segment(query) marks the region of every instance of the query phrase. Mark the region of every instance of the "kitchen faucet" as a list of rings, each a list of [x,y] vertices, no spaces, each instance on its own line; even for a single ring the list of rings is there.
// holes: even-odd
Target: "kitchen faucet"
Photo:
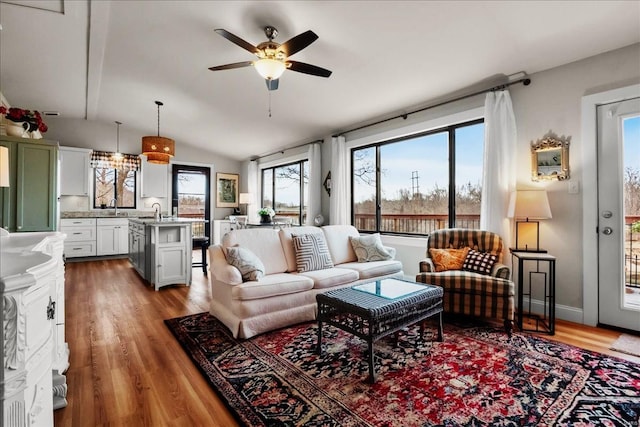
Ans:
[[[157,204],[157,207],[155,211],[155,220],[158,221],[162,219],[161,211],[161,207],[160,203],[156,202],[154,203],[153,203],[151,207],[154,208]]]
[[[113,203],[114,211],[114,216],[118,217],[117,216],[118,214],[117,199],[118,198],[113,198],[110,200],[110,204]]]

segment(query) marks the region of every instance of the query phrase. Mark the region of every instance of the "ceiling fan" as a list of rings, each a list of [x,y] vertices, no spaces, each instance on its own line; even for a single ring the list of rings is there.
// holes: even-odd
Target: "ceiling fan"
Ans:
[[[332,73],[331,71],[317,66],[301,62],[289,60],[289,57],[305,48],[319,38],[313,31],[309,30],[294,37],[282,44],[273,41],[278,34],[277,29],[271,26],[265,26],[264,31],[268,40],[255,46],[233,34],[223,29],[215,29],[216,32],[231,42],[256,55],[259,59],[255,61],[247,61],[212,67],[208,70],[215,71],[254,66],[260,75],[265,79],[268,90],[272,91],[278,89],[278,82],[280,77],[286,69],[302,73],[328,78]]]

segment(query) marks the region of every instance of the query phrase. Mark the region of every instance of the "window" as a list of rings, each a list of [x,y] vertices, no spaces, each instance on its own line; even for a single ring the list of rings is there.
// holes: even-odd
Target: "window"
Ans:
[[[136,174],[135,170],[125,169],[118,169],[103,167],[94,167],[94,208],[108,207],[113,206],[113,199],[117,199],[117,206],[120,208],[136,208]]]
[[[210,168],[206,167],[186,165],[172,164],[172,193],[174,196],[172,200],[172,210],[178,217],[185,218],[205,219],[207,222],[194,222],[192,225],[192,233],[193,237],[210,237],[210,228],[206,226],[210,219]]]
[[[304,224],[307,207],[308,191],[308,161],[305,160],[297,162],[270,168],[266,168],[262,170],[262,207],[272,207],[278,216],[291,218],[292,224],[297,225]]]
[[[371,231],[389,233],[425,235],[436,229],[452,227],[473,228],[479,227],[484,138],[484,120],[476,120],[419,134],[352,149],[352,200],[353,224],[361,231]]]

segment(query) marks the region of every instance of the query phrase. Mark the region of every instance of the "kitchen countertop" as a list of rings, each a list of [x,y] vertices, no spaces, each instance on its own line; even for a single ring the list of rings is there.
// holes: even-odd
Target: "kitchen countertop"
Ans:
[[[168,224],[191,223],[202,223],[207,221],[203,219],[193,218],[167,217],[158,221],[154,218],[129,218],[130,222],[135,222],[147,225],[164,225]]]
[[[85,211],[64,211],[60,213],[61,218],[127,218],[154,218],[154,211],[133,210],[125,209],[118,209],[118,214],[116,217],[113,207],[109,209]]]

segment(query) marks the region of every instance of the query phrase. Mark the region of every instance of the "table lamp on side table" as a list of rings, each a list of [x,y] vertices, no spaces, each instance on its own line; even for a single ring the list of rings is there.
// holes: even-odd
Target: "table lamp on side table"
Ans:
[[[546,250],[540,249],[539,238],[539,220],[552,218],[546,190],[517,190],[511,193],[508,213],[508,217],[516,219],[515,224],[515,247],[509,249],[512,251],[529,252],[546,253]]]
[[[248,215],[247,210],[247,205],[252,203],[252,194],[250,193],[240,193],[239,196],[239,204],[241,205],[245,205],[245,215]]]

